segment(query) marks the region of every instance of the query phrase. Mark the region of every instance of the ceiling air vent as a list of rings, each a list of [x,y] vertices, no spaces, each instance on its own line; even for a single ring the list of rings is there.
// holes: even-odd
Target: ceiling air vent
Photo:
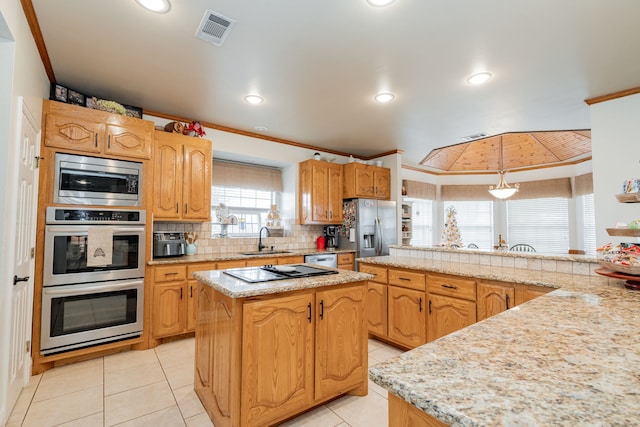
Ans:
[[[228,34],[235,21],[218,13],[207,9],[195,35],[195,37],[202,40],[213,44],[217,46],[221,46]]]
[[[467,141],[469,141],[486,137],[488,136],[487,133],[482,132],[480,133],[479,133],[462,137],[462,140]]]

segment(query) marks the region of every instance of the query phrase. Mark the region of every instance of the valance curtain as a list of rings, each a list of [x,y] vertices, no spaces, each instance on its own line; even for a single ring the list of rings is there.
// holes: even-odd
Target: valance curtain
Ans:
[[[409,180],[404,180],[403,184],[406,192],[405,197],[424,199],[431,200],[436,200],[436,185],[428,183],[421,182]]]
[[[519,191],[507,200],[509,200],[561,197],[572,198],[571,183],[570,178],[553,179],[536,181],[520,182]],[[442,200],[451,201],[466,201],[497,200],[488,191],[489,185],[443,185],[441,189],[441,194]],[[509,182],[509,186],[513,186],[516,182]]]
[[[212,182],[214,186],[218,186],[240,188],[248,188],[266,191],[282,192],[282,175],[280,169],[272,167],[247,164],[214,159],[212,166]]]
[[[593,174],[591,173],[581,175],[575,177],[575,194],[580,196],[593,193]]]

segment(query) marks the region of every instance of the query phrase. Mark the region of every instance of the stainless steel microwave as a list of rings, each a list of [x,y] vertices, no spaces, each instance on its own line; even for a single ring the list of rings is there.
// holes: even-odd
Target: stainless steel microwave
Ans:
[[[55,158],[54,191],[54,203],[65,204],[120,206],[140,206],[142,194],[142,163],[119,160],[76,155],[57,153]]]

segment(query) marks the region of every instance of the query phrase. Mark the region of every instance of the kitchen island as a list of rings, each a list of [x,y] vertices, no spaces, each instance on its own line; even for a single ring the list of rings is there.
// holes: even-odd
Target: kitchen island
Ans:
[[[230,276],[220,270],[196,272],[192,275],[197,279],[196,354],[194,388],[211,419],[217,427],[234,426],[267,426],[280,422],[342,394],[367,395],[367,335],[365,309],[367,282],[372,276],[365,273],[340,270],[338,274],[258,283],[248,283]]]
[[[424,269],[472,277],[479,277],[559,288],[547,294],[412,350],[370,368],[370,379],[389,391],[389,426],[444,425],[474,426],[489,425],[633,425],[640,423],[640,410],[638,404],[640,353],[640,292],[625,289],[623,284],[590,274],[591,268],[582,269],[586,274],[489,265],[482,265],[399,257],[380,257],[367,262]]]

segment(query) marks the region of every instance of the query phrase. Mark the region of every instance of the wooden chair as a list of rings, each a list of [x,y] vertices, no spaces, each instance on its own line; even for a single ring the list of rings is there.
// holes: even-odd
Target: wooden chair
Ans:
[[[536,250],[531,245],[525,244],[515,244],[510,247],[509,251],[531,252],[536,252]]]
[[[467,245],[467,248],[475,249],[479,249],[479,248],[475,243],[471,243]]]

